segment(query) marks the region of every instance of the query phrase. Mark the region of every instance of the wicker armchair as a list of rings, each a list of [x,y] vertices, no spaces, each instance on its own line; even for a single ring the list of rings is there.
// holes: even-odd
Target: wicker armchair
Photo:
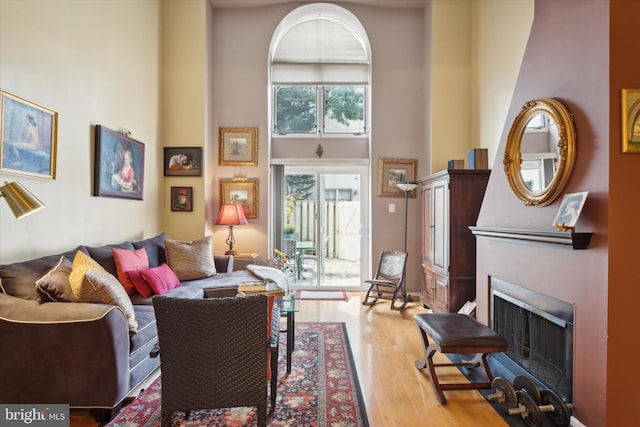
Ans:
[[[154,297],[153,302],[157,322],[162,374],[161,407],[162,426],[169,426],[172,414],[177,411],[247,406],[257,407],[258,426],[266,426],[267,414],[267,383],[268,369],[266,355],[271,354],[271,402],[273,406],[277,377],[277,337],[279,313],[272,312],[272,318],[276,321],[269,337],[268,298],[264,294],[246,297],[211,299],[183,299],[163,297]]]

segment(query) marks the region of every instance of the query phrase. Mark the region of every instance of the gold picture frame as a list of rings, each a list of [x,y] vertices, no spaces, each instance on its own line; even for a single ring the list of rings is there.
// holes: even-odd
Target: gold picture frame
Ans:
[[[640,89],[622,89],[621,94],[621,127],[622,153],[640,153]]]
[[[48,179],[56,179],[56,171],[58,113],[50,109],[4,90],[0,90],[0,172],[10,174],[27,176]]]
[[[220,127],[219,132],[219,166],[257,166],[258,127]]]
[[[222,204],[233,203],[238,203],[242,204],[244,213],[247,219],[254,219],[258,218],[259,210],[259,195],[258,188],[259,180],[256,178],[247,178],[243,179],[220,179],[220,201]]]
[[[404,192],[396,187],[397,182],[410,182],[416,180],[416,173],[417,159],[387,158],[379,158],[378,163],[378,178],[377,195],[381,197],[404,197]],[[416,198],[416,189],[410,191],[408,197],[412,198]]]

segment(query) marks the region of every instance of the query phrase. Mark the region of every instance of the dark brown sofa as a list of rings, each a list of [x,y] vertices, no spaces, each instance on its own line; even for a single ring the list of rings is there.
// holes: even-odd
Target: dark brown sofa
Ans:
[[[150,351],[157,342],[157,329],[151,298],[144,298],[137,294],[131,296],[139,331],[130,336],[125,315],[119,307],[113,305],[71,302],[42,302],[34,283],[50,271],[63,255],[72,260],[78,250],[88,254],[106,270],[117,277],[115,262],[112,253],[112,248],[133,249],[145,248],[149,258],[149,266],[154,267],[166,262],[164,240],[169,237],[163,233],[155,237],[139,241],[97,247],[81,246],[64,254],[46,256],[26,261],[0,265],[0,353],[2,357],[0,368],[0,402],[7,404],[68,404],[73,408],[90,408],[107,410],[107,417],[111,410],[118,407],[127,395],[159,366],[159,358],[150,358]],[[233,258],[216,256],[215,261],[218,274],[202,279],[185,281],[164,295],[183,298],[196,298],[235,295],[238,284],[243,281],[257,279],[246,270],[233,271]]]

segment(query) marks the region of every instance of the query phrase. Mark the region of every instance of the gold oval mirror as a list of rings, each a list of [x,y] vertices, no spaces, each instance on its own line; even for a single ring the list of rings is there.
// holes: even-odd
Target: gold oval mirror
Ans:
[[[542,98],[526,102],[516,117],[508,134],[503,161],[504,169],[510,186],[515,195],[527,205],[536,206],[545,206],[553,202],[565,189],[574,167],[576,156],[576,141],[574,125],[571,115],[563,104],[553,98]]]

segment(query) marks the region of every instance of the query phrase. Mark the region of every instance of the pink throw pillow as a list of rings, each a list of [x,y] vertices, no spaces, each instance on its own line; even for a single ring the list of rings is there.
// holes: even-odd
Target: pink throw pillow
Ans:
[[[170,290],[178,287],[181,285],[177,276],[166,263],[164,263],[157,267],[140,270],[140,273],[153,292],[158,295],[163,295]]]
[[[112,251],[115,261],[118,279],[126,291],[128,295],[132,295],[136,292],[136,288],[134,284],[127,273],[133,270],[149,269],[149,262],[145,247],[136,250],[120,249],[114,248]]]
[[[132,270],[127,272],[128,277],[133,284],[138,293],[145,298],[149,297],[153,294],[153,290],[149,286],[143,276],[141,275],[140,270]]]

